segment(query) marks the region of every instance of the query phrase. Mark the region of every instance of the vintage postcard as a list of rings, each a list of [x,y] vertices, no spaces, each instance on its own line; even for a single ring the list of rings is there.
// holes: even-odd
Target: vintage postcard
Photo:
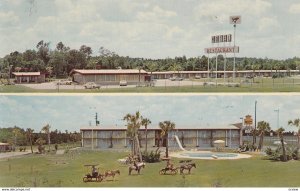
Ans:
[[[78,189],[150,187],[159,188],[233,188],[280,188],[291,191],[297,191],[300,185],[298,180],[299,156],[300,113],[298,106],[300,87],[299,26],[300,4],[297,0],[286,1],[252,0],[166,0],[162,1],[126,0],[1,0],[0,5],[0,184],[2,190],[46,188],[53,189],[57,187]]]

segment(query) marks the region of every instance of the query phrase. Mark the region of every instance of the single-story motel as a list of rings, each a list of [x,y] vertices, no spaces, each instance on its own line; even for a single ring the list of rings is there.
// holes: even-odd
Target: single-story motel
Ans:
[[[193,148],[210,148],[215,147],[214,142],[216,140],[221,140],[225,141],[224,146],[231,148],[235,148],[239,147],[242,143],[242,139],[241,123],[231,124],[226,126],[222,126],[216,127],[217,126],[205,127],[177,127],[168,134],[169,147],[175,149],[179,147],[173,135],[177,135],[181,143],[184,147]],[[127,131],[126,126],[122,127],[117,126],[115,127],[88,126],[80,129],[82,137],[82,147],[96,149],[121,148],[130,148],[131,144],[130,137],[127,136]],[[147,129],[147,140],[146,139],[146,131],[142,126],[139,130],[139,138],[141,147],[145,147],[147,141],[148,148],[149,147],[156,147],[160,146],[164,147],[166,144],[166,138],[161,137],[161,131],[159,127],[152,127]]]
[[[4,152],[9,151],[13,148],[12,147],[9,143],[4,143],[0,142],[0,152]]]
[[[132,69],[105,69],[95,70],[77,69],[73,69],[70,73],[71,78],[72,76],[72,81],[76,82],[80,84],[84,84],[88,82],[94,82],[101,85],[118,85],[121,81],[125,81],[129,84],[138,85],[138,82],[142,84],[148,82],[152,79],[168,79],[172,77],[180,77],[185,79],[202,78],[214,77],[217,75],[218,78],[223,78],[224,76],[228,78],[233,77],[234,72],[236,77],[243,77],[256,76],[271,77],[275,74],[283,76],[287,76],[300,75],[300,70],[246,70],[233,72],[233,71],[181,71],[168,71],[152,72],[148,72],[144,70]],[[40,83],[45,82],[45,74],[41,74],[40,72],[13,72],[15,79],[16,83]]]
[[[24,83],[41,83],[45,82],[45,74],[43,74],[40,72],[14,72],[12,73],[15,78],[15,82],[19,84]]]

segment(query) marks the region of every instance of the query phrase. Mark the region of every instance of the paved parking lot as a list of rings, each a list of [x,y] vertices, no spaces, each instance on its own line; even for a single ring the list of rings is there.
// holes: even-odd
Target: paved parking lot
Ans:
[[[42,89],[40,90],[47,89],[51,89],[49,90],[58,89],[68,89],[72,90],[85,89],[82,85],[59,85],[59,86],[55,83],[57,82],[45,82],[47,83],[33,84],[21,84],[24,86],[35,89]],[[155,80],[154,82],[154,86],[160,87],[169,86],[196,86],[203,85],[203,82],[192,81],[190,80],[176,81],[172,81],[168,79],[162,79],[158,80]],[[136,87],[136,85],[118,86],[120,85],[103,85],[102,84],[101,89],[110,88],[129,88]]]
[[[21,84],[24,86],[35,89],[59,89],[57,88],[62,89],[84,89],[84,87],[80,85],[56,85],[56,82],[45,82],[47,83],[33,84]]]
[[[161,80],[156,80],[155,85],[156,86],[160,87],[165,86],[196,86],[203,85],[203,82],[193,81],[189,80],[177,81],[172,81],[168,79],[159,79]]]

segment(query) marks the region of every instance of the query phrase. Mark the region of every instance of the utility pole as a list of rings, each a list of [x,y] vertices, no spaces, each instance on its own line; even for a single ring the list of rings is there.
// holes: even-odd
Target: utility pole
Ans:
[[[95,123],[97,127],[100,123],[100,121],[98,121],[98,115],[96,111],[95,118]]]

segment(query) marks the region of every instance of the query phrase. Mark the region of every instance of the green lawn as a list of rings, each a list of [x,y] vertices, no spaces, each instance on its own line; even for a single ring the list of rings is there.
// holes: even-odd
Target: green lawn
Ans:
[[[154,87],[144,87],[122,88],[107,88],[103,87],[99,90],[85,90],[87,89],[75,90],[74,89],[66,90],[60,89],[59,92],[57,89],[49,90],[41,90],[25,87],[21,85],[0,86],[0,93],[99,93],[163,93],[177,93],[192,92],[199,93],[204,92],[208,93],[221,92],[259,92],[300,92],[300,78],[293,78],[289,77],[272,79],[273,78],[264,78],[258,77],[253,79],[236,78],[234,82],[237,83],[241,83],[241,87],[231,87],[220,85],[224,83],[224,78],[219,78],[216,83],[222,83],[217,86],[213,85],[209,86],[192,86]],[[212,79],[205,79],[195,80],[193,81],[208,82],[215,83],[215,79],[211,78]],[[234,81],[231,79],[226,79],[225,84],[231,83]]]
[[[113,88],[97,90],[60,90],[59,92],[56,90],[41,90],[33,89],[21,86],[5,86],[4,88],[0,89],[0,93],[97,93],[101,94],[106,93],[188,93],[186,92],[195,93],[215,93],[222,92],[229,93],[233,92],[240,93],[247,93],[251,92],[255,93],[262,92],[266,93],[277,92],[300,92],[300,86],[288,87],[283,86],[281,87],[269,87],[265,86],[261,87],[257,86],[251,86],[247,85],[247,86],[242,85],[241,87],[228,87],[220,86],[216,87],[212,86],[213,87],[192,86],[170,87],[151,87],[129,88]]]
[[[267,160],[263,160],[261,156],[254,156],[248,159],[230,160],[195,160],[197,168],[192,170],[192,174],[183,176],[178,174],[173,176],[171,175],[159,175],[158,171],[165,166],[165,162],[146,164],[146,168],[141,170],[141,175],[128,175],[128,167],[117,163],[117,159],[128,155],[128,153],[107,151],[98,152],[86,151],[75,151],[62,155],[56,155],[52,154],[44,155],[28,155],[20,158],[0,159],[0,185],[10,187],[61,187],[156,187],[211,187],[215,186],[230,187],[299,187],[300,161],[278,162],[274,162]],[[111,169],[120,169],[121,175],[116,177],[114,182],[110,178],[100,182],[83,183],[82,178],[87,171],[83,164],[93,164],[96,163],[100,164],[100,171]],[[174,165],[178,165],[178,159],[174,159]]]

